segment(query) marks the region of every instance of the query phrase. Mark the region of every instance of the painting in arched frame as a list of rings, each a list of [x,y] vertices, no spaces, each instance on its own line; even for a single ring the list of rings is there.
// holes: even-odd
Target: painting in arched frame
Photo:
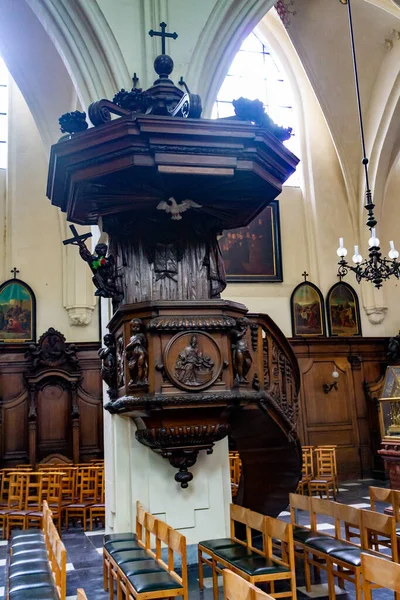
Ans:
[[[317,286],[307,281],[299,284],[294,290],[291,297],[291,307],[292,327],[293,337],[326,336],[324,308],[324,301],[321,293]]]
[[[327,297],[328,327],[330,336],[362,336],[361,327],[360,314],[358,296],[354,289],[347,283],[342,281],[335,284],[329,291]]]
[[[35,296],[31,288],[25,283],[18,279],[11,279],[0,285],[0,342],[5,343],[31,342],[36,340],[36,303]]]

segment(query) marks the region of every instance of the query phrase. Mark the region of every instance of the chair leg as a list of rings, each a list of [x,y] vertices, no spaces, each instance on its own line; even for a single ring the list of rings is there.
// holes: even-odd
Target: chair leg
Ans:
[[[327,562],[327,570],[328,588],[329,600],[334,600],[335,598],[335,580],[333,572],[333,564],[328,557]]]
[[[199,584],[199,589],[203,591],[204,585],[204,572],[202,558],[202,552],[198,547],[198,564]]]
[[[104,549],[103,551],[103,574],[104,590],[107,591],[108,591],[108,574],[107,570],[106,559],[104,553]]]
[[[310,565],[308,561],[308,555],[305,549],[304,552],[304,569],[306,588],[307,592],[311,592],[311,582]]]
[[[216,570],[216,562],[213,556],[212,561],[212,570],[213,590],[213,600],[218,600],[218,574]]]

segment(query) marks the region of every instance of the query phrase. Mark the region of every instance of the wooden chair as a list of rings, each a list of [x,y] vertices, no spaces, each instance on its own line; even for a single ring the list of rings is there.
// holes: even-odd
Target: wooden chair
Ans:
[[[76,486],[77,490],[77,501],[70,503],[63,507],[65,518],[65,523],[67,532],[70,518],[81,520],[84,532],[86,531],[87,523],[87,513],[89,506],[90,506],[96,503],[97,481],[97,468],[92,466],[80,468],[77,473],[77,482]]]
[[[361,510],[361,548],[356,547],[351,550],[342,550],[334,551],[330,553],[327,560],[328,566],[328,582],[330,589],[334,589],[334,578],[337,577],[340,583],[342,579],[354,583],[356,590],[356,600],[362,600],[361,559],[362,550],[365,550],[374,555],[387,560],[389,556],[376,550],[375,536],[389,538],[390,541],[391,557],[394,562],[398,562],[398,552],[396,534],[395,521],[393,517],[371,511]]]
[[[272,600],[272,597],[228,569],[223,569],[224,600]]]
[[[303,495],[307,490],[308,493],[308,486],[309,482],[313,479],[314,475],[313,446],[302,446],[302,478],[299,483],[297,488],[296,493]]]
[[[324,532],[324,536],[308,539],[303,546],[304,572],[307,592],[311,592],[311,579],[310,566],[312,565],[317,573],[321,569],[328,571],[327,557],[329,552],[335,548],[339,548],[343,545],[336,539],[334,535]],[[317,518],[319,514],[335,520],[335,507],[336,503],[326,499],[311,497],[310,501],[311,505],[311,521],[313,529],[317,530]]]
[[[42,508],[42,474],[39,472],[19,472],[18,476],[22,482],[21,487],[23,496],[22,509],[13,510],[7,514],[7,540],[12,527],[18,527],[26,529],[30,523],[39,520],[39,526],[41,526],[43,517]]]
[[[361,568],[363,580],[362,589],[363,587],[364,600],[372,600],[371,589],[378,587],[389,589],[395,592],[395,600],[400,600],[400,565],[384,559],[363,553],[361,555]]]
[[[246,523],[246,548],[244,552],[239,548],[222,548],[214,551],[212,557],[213,593],[214,600],[218,600],[218,576],[226,567],[254,585],[259,582],[265,582],[269,584],[272,596],[276,598],[288,597],[296,599],[296,589],[293,538],[292,526],[278,519],[274,519],[244,508],[235,506],[242,511],[239,517]],[[276,593],[274,589],[275,581],[288,580],[290,584],[290,590]],[[253,532],[262,533],[262,548],[258,547],[254,543]],[[281,548],[281,555],[276,553],[277,548]],[[260,561],[262,568],[258,568]]]
[[[23,506],[23,481],[19,473],[9,473],[8,476],[7,508],[0,508],[0,522],[2,529],[2,536],[4,540],[7,535],[7,518],[10,513],[22,510]]]
[[[334,500],[336,500],[336,490],[338,485],[337,480],[336,455],[336,449],[333,447],[328,447],[318,446],[314,451],[316,458],[317,473],[315,478],[310,481],[308,485],[311,495],[314,493],[318,493],[322,499],[322,494],[325,494],[328,499],[330,496],[330,490],[332,490]]]
[[[104,467],[98,467],[97,470],[96,495],[96,501],[93,505],[89,506],[89,530],[92,531],[93,527],[93,519],[100,520],[104,527],[105,523],[105,500],[104,477]]]
[[[79,588],[77,590],[77,600],[87,600],[87,597],[84,590],[85,589]]]

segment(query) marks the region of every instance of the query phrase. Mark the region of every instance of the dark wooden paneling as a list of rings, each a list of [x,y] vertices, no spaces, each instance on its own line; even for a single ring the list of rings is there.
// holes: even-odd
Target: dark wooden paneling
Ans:
[[[29,461],[29,442],[28,421],[30,398],[25,377],[29,365],[24,356],[28,346],[22,344],[1,344],[0,349],[0,397],[1,401],[0,448],[0,466],[6,466]],[[79,424],[80,434],[80,461],[103,456],[103,419],[102,390],[100,374],[100,362],[97,354],[99,347],[99,343],[77,343],[79,366],[82,372],[82,378],[77,390],[77,402],[80,414]],[[72,414],[71,395],[59,382],[48,379],[41,384],[36,394],[37,429],[36,438],[36,449],[38,462],[51,453],[60,453],[72,459]]]
[[[371,450],[371,437],[372,424],[377,421],[377,408],[375,403],[367,400],[364,388],[364,382],[372,384],[381,378],[387,364],[386,353],[389,338],[341,338],[315,338],[303,339],[293,338],[289,340],[299,362],[302,380],[300,401],[301,413],[299,431],[303,444],[312,445],[333,444],[337,445],[338,468],[340,480],[370,476],[374,469],[377,459],[376,453]],[[335,368],[339,373],[338,390],[333,389],[326,395],[323,390],[323,384],[333,383],[332,373]]]

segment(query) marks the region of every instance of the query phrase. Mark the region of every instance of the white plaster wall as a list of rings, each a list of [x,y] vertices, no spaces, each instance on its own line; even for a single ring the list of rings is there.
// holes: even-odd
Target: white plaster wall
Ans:
[[[21,271],[18,276],[31,286],[36,296],[37,304],[37,330],[38,336],[52,326],[61,331],[69,341],[82,341],[97,340],[99,328],[96,315],[87,327],[72,326],[63,304],[63,288],[67,274],[63,266],[62,253],[63,251],[59,209],[52,206],[45,195],[48,167],[48,155],[32,115],[23,97],[15,84],[11,79],[9,93],[9,168],[0,175],[0,190],[7,180],[6,192],[0,195],[0,213],[3,217],[4,235],[1,249],[2,259],[0,263],[2,281],[11,277],[9,270],[15,266]],[[86,289],[88,283],[86,270],[82,270],[81,278],[78,271],[72,275],[79,278],[73,283],[78,287]]]
[[[227,506],[231,500],[227,438],[217,443],[211,456],[200,452],[197,462],[190,470],[194,477],[185,490],[173,478],[177,471],[163,458],[138,442],[135,437],[136,426],[130,418],[116,415],[111,416],[107,414],[105,422],[107,440],[106,465],[106,480],[107,486],[106,511],[107,531],[135,531],[136,501],[139,500],[147,510],[154,514],[185,535],[188,544],[194,544],[203,539],[228,536],[229,524]]]

